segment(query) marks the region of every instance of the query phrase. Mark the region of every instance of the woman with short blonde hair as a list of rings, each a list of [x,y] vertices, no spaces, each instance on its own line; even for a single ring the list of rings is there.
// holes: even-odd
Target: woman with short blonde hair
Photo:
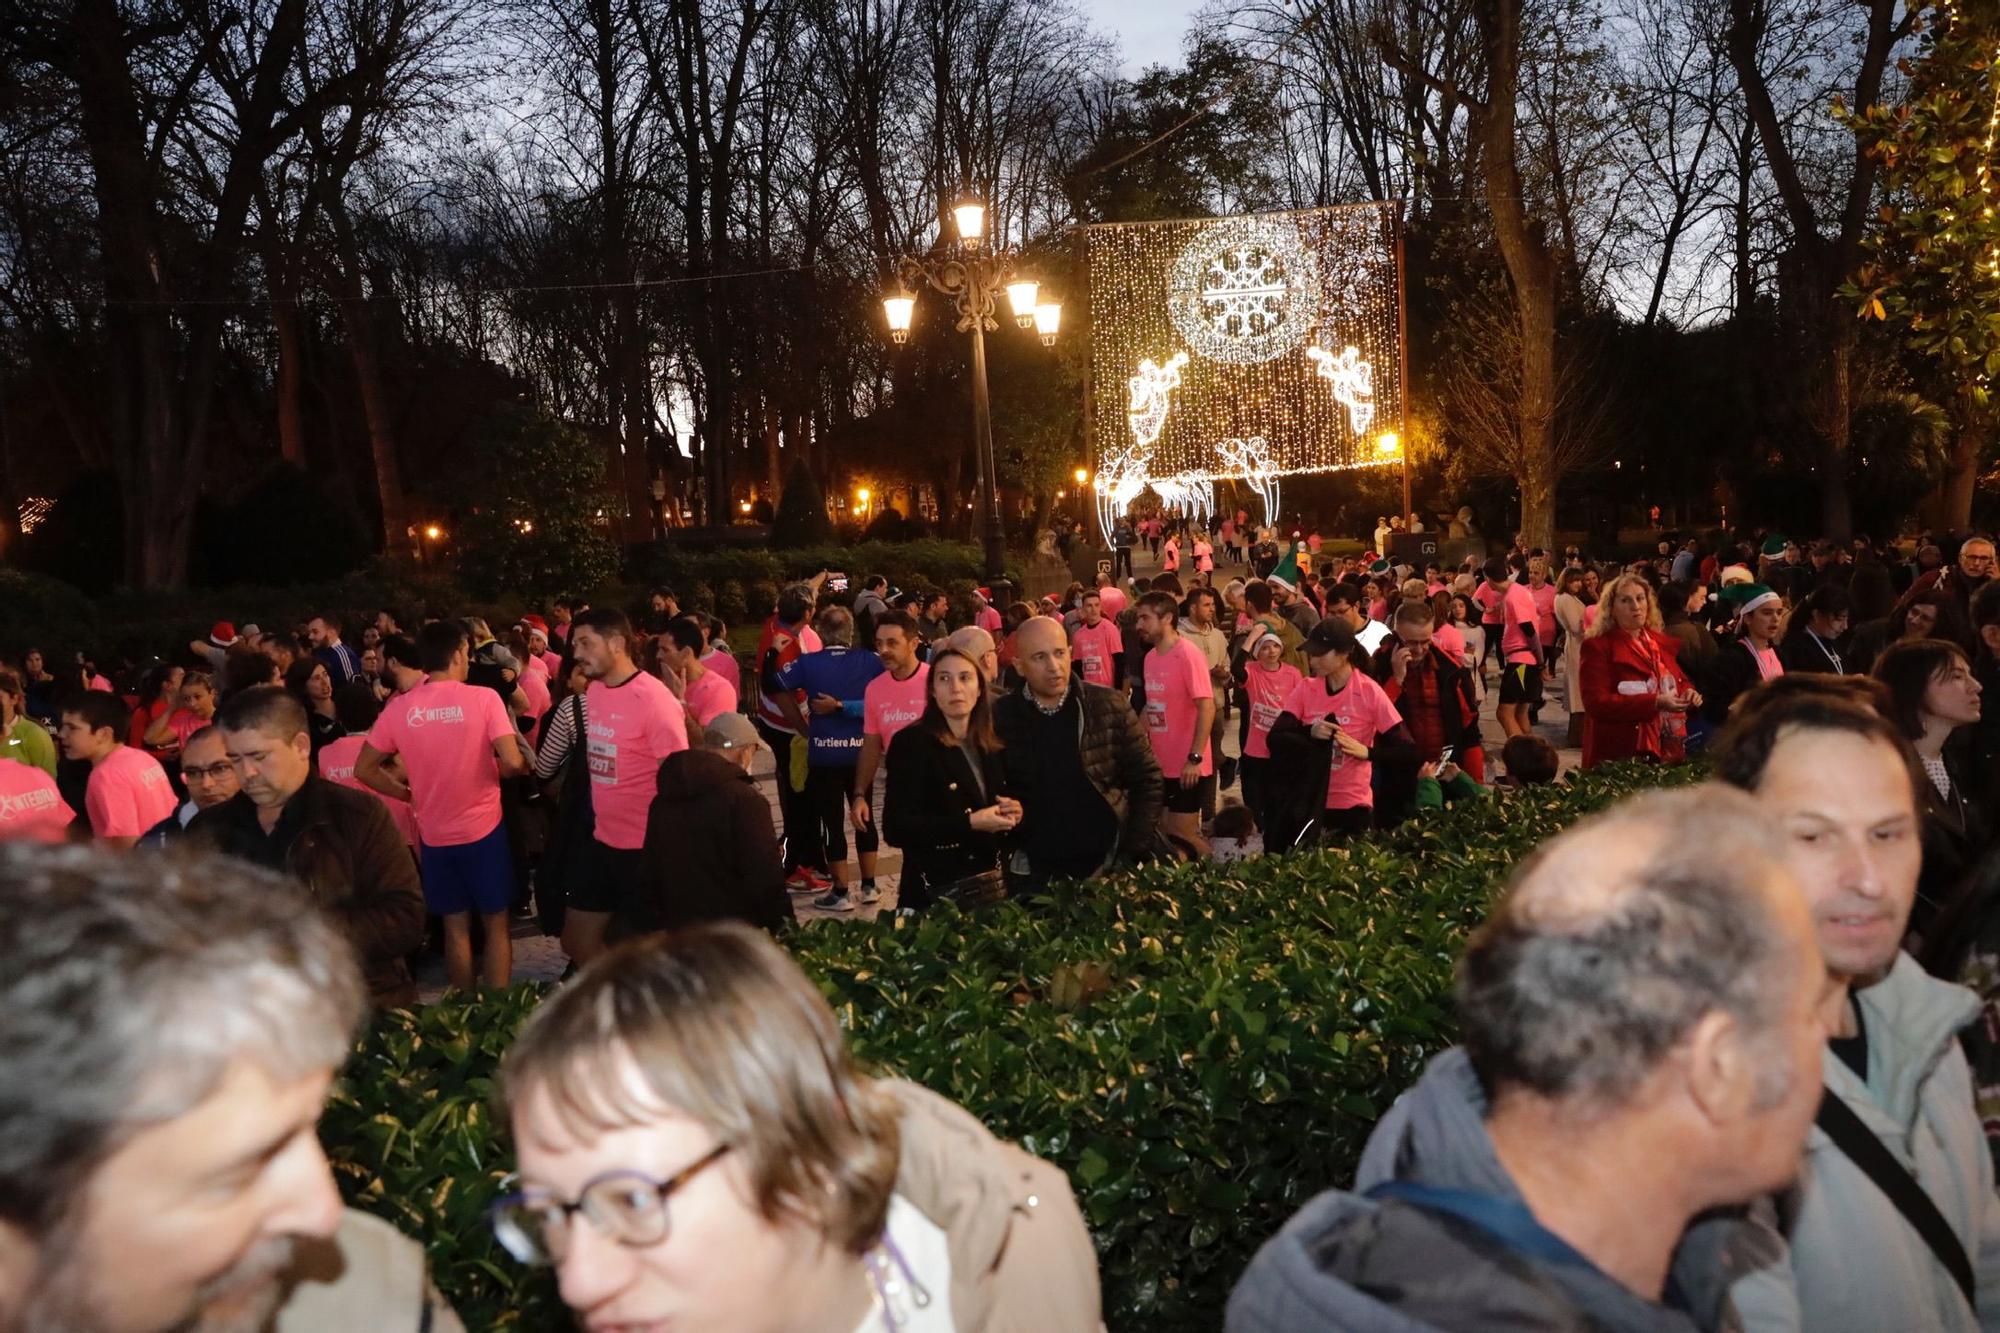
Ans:
[[[911,1083],[871,1079],[856,1068],[825,998],[768,935],[733,922],[632,941],[602,956],[532,1016],[502,1065],[502,1095],[516,1138],[521,1187],[493,1206],[495,1233],[517,1259],[556,1266],[564,1299],[583,1322],[643,1326],[673,1316],[676,1327],[732,1333],[783,1333],[804,1327],[891,1333],[1028,1328],[1097,1329],[1100,1316],[1095,1250],[1062,1172],[993,1136],[964,1110]]]

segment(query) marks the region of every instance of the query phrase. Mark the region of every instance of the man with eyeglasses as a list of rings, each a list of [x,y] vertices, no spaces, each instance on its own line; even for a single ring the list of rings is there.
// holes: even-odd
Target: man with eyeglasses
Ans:
[[[365,989],[349,945],[297,884],[226,856],[124,857],[100,847],[0,847],[0,1048],[8,1051],[7,1150],[0,1158],[0,1329],[37,1333],[169,1333],[176,1330],[277,1329],[290,1333],[463,1333],[463,1325],[429,1281],[422,1248],[383,1219],[344,1209],[316,1131],[321,1111],[363,1013]]]
[[[155,825],[141,841],[144,846],[163,846],[179,837],[195,817],[203,811],[222,805],[238,795],[240,785],[235,770],[229,761],[221,734],[212,724],[190,734],[182,747],[178,763],[188,798],[175,812]]]
[[[1953,597],[1965,619],[1970,622],[1972,598],[1993,579],[1996,572],[1995,543],[1982,535],[1967,538],[1960,546],[1955,564],[1919,577],[1914,586],[1920,589],[1931,585]]]

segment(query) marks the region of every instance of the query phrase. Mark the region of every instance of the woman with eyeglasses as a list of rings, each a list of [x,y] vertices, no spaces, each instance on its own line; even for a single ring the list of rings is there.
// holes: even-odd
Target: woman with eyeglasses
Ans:
[[[563,1298],[586,1328],[671,1328],[689,1333],[960,1333],[1101,1328],[1096,1255],[1065,1176],[1056,1168],[995,1137],[967,1112],[915,1084],[869,1078],[856,1069],[828,1003],[792,960],[763,933],[732,922],[629,942],[602,956],[537,1010],[506,1057],[500,1081],[520,1163],[519,1189],[496,1202],[491,1215],[499,1241],[520,1261],[554,1266]]]

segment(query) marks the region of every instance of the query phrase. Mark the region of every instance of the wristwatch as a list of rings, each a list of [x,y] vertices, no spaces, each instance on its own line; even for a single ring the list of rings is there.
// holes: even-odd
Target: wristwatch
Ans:
[[[1189,754],[1188,758],[1188,762],[1193,763],[1201,763],[1204,757],[1202,752],[1197,751]]]

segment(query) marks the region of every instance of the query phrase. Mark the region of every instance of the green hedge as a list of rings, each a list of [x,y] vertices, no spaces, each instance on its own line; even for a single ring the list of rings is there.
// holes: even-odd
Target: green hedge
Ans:
[[[1693,780],[1697,773],[1619,766],[1580,776],[1569,786],[1505,795],[1349,848],[1228,866],[1161,866],[1067,892],[1032,915],[1011,904],[968,920],[944,908],[916,921],[816,923],[793,941],[868,1065],[930,1085],[1069,1172],[1099,1247],[1111,1329],[1210,1330],[1254,1249],[1315,1191],[1348,1181],[1374,1121],[1454,1034],[1449,999],[1453,960],[1514,860],[1569,822],[1640,787]],[[349,1199],[426,1238],[443,1287],[473,1328],[562,1327],[552,1281],[520,1270],[494,1245],[478,1219],[510,1162],[489,1108],[494,1063],[535,997],[526,990],[383,1016],[364,1041],[322,1130]]]

